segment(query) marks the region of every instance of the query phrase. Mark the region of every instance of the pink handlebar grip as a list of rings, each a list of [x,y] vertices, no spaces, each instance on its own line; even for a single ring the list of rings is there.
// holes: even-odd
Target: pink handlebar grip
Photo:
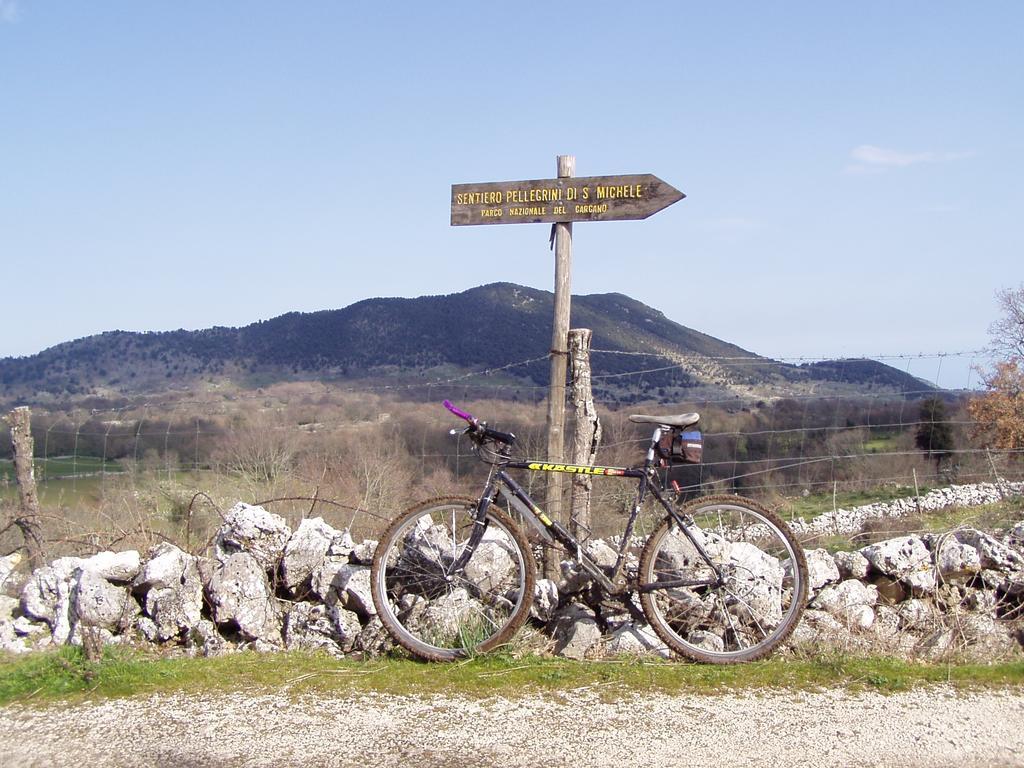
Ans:
[[[443,400],[443,406],[455,415],[471,423],[475,423],[476,421],[472,416],[453,405],[449,400]]]

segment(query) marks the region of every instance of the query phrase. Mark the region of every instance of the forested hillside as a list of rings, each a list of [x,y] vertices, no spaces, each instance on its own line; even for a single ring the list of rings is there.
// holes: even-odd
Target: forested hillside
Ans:
[[[497,282],[448,296],[367,299],[342,309],[287,314],[239,328],[140,333],[113,331],[61,344],[30,357],[0,359],[0,394],[6,402],[68,397],[134,395],[228,379],[242,386],[306,379],[422,384],[521,362],[503,372],[501,380],[532,388],[547,383],[553,297],[549,292]],[[759,387],[800,389],[812,384],[898,392],[928,389],[924,383],[893,368],[870,360],[796,366],[777,363],[672,321],[661,312],[619,293],[574,296],[572,326],[593,329],[595,387],[605,398],[622,400],[658,398],[672,400],[693,389],[750,394]],[[627,387],[610,375],[649,370]]]

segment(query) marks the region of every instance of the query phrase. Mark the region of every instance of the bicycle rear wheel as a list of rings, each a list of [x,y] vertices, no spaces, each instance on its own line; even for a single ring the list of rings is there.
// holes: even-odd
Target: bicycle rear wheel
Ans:
[[[680,508],[681,517],[693,519],[694,525],[690,530],[710,558],[708,563],[675,521],[667,517],[646,543],[640,562],[641,604],[653,629],[672,651],[699,662],[724,664],[750,661],[765,657],[790,635],[801,617],[806,601],[808,584],[807,567],[803,551],[784,522],[777,515],[753,501],[735,496],[716,496],[696,500]]]
[[[418,504],[395,519],[378,544],[371,571],[372,596],[380,619],[395,640],[414,655],[429,661],[449,661],[472,653],[489,651],[508,641],[527,619],[534,592],[535,565],[528,543],[515,523],[501,509],[489,508],[482,537],[467,560],[466,554],[475,528],[476,501],[458,498],[444,498]]]

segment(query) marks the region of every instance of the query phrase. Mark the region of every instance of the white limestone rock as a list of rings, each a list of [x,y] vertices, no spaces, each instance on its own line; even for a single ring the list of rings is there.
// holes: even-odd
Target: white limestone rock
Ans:
[[[384,654],[394,645],[390,636],[377,616],[373,616],[362,628],[354,641],[352,651],[360,652],[366,656],[374,657]]]
[[[206,619],[202,619],[193,627],[189,630],[186,636],[186,647],[196,651],[204,657],[212,657],[221,655],[232,650],[234,646],[219,634],[214,623]]]
[[[0,622],[13,622],[18,615],[20,601],[16,598],[0,594]]]
[[[826,549],[805,550],[809,579],[809,586],[812,591],[817,591],[828,584],[840,582],[840,572],[834,557]]]
[[[370,566],[373,560],[378,543],[376,540],[365,539],[360,543],[354,546],[351,550],[349,557],[350,562],[354,564]]]
[[[547,622],[553,617],[558,608],[559,602],[559,595],[557,583],[549,579],[540,579],[535,582],[534,598],[530,611],[532,617],[542,622]]]
[[[259,640],[279,646],[282,641],[281,628],[281,616],[264,568],[258,560],[244,551],[230,556],[216,572],[211,580],[208,590],[215,623],[222,626],[226,625],[236,627],[243,638],[254,641]]]
[[[573,604],[561,610],[555,620],[552,633],[556,643],[554,651],[558,655],[578,660],[586,658],[588,654],[601,640],[601,631],[598,625],[593,611],[578,604]]]
[[[152,550],[148,559],[133,584],[136,593],[142,595],[146,612],[155,623],[159,640],[163,641],[180,636],[195,627],[201,619],[203,604],[203,585],[199,570],[197,558],[168,543],[162,543]]]
[[[466,577],[472,584],[483,592],[502,591],[502,586],[510,582],[510,577],[514,578],[516,565],[511,554],[502,542],[484,539],[478,546],[464,571]]]
[[[932,593],[937,585],[936,575],[931,555],[921,538],[915,535],[891,539],[864,547],[860,551],[876,571],[884,575],[897,580],[919,593]]]
[[[53,642],[59,645],[65,644],[71,633],[71,582],[74,570],[79,567],[80,560],[76,558],[61,558],[50,565],[37,568],[31,575],[23,587],[20,600],[22,613],[31,618],[47,623],[51,630]]]
[[[671,656],[671,652],[649,626],[645,624],[638,625],[630,623],[624,624],[614,631],[608,639],[606,645],[606,652],[613,655],[644,656],[654,656],[667,659]]]
[[[868,586],[857,580],[849,579],[837,585],[826,586],[809,605],[814,609],[826,611],[844,623],[849,628],[868,628],[874,620],[873,610],[870,614],[864,608],[872,608],[878,602],[878,592],[874,586]]]
[[[236,553],[244,552],[252,556],[265,572],[275,571],[284,553],[291,531],[283,518],[260,507],[239,502],[227,514],[214,542],[215,556],[219,562],[224,563]]]
[[[127,588],[114,585],[95,572],[84,567],[77,571],[71,594],[71,617],[74,625],[84,627],[95,627],[105,629],[111,632],[121,632],[134,624],[137,617],[141,612],[140,606],[132,597]]]
[[[1018,552],[1008,545],[983,532],[970,528],[954,530],[954,535],[959,542],[969,545],[978,551],[982,569],[989,569],[1003,571],[1024,571],[1024,555]]]
[[[10,583],[15,582],[15,570],[24,558],[20,552],[15,552],[0,558],[0,590]]]
[[[329,525],[320,517],[303,519],[298,527],[292,534],[285,547],[281,565],[282,579],[286,587],[293,590],[305,584],[315,570],[323,564],[336,542],[342,543],[347,535]],[[347,557],[351,548],[343,553]]]
[[[328,609],[338,644],[344,653],[352,652],[363,628],[358,616],[353,612],[346,609],[338,603]]]
[[[329,561],[314,571],[311,577],[311,589],[328,607],[338,604],[357,613],[365,620],[377,613],[373,603],[370,582],[370,568],[343,562],[333,562]]]
[[[335,655],[341,655],[342,651],[328,607],[320,603],[300,602],[293,605],[286,616],[284,626],[284,637],[285,647],[289,650],[324,650]]]
[[[140,553],[134,549],[121,552],[105,551],[80,560],[80,567],[90,570],[110,582],[130,582],[138,575],[141,565]]]
[[[611,570],[617,562],[618,554],[612,547],[599,538],[588,542],[584,548],[589,557],[600,567],[604,569]]]
[[[866,557],[859,552],[851,552],[842,551],[834,553],[833,558],[839,572],[841,580],[852,579],[865,580],[870,572],[870,564]]]
[[[963,543],[951,536],[938,537],[935,546],[935,561],[940,575],[946,581],[966,581],[981,572],[981,558],[977,549],[971,545]]]

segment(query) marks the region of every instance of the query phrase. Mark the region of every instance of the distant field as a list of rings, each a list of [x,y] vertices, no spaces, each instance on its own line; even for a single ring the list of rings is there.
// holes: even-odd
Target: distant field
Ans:
[[[59,456],[34,460],[36,480],[40,482],[63,478],[86,476],[101,473],[122,472],[123,468],[118,461],[89,456]],[[14,481],[14,472],[13,463],[9,460],[0,460],[0,482],[5,480]]]
[[[882,436],[870,439],[863,444],[863,449],[865,453],[880,453],[897,449],[897,436]]]
[[[798,517],[812,518],[833,509],[833,502],[837,508],[848,508],[879,502],[885,502],[914,495],[911,487],[889,485],[885,487],[860,491],[839,491],[834,498],[832,493],[814,493],[804,497],[786,497],[775,503],[777,511],[787,519],[794,519]],[[929,491],[930,487],[921,484],[918,491],[923,495]]]
[[[99,497],[104,474],[124,472],[123,466],[117,461],[85,456],[62,456],[35,460],[35,471],[40,501],[45,506],[57,506],[79,503]],[[10,460],[0,460],[0,498],[14,498],[17,494],[13,465]]]

